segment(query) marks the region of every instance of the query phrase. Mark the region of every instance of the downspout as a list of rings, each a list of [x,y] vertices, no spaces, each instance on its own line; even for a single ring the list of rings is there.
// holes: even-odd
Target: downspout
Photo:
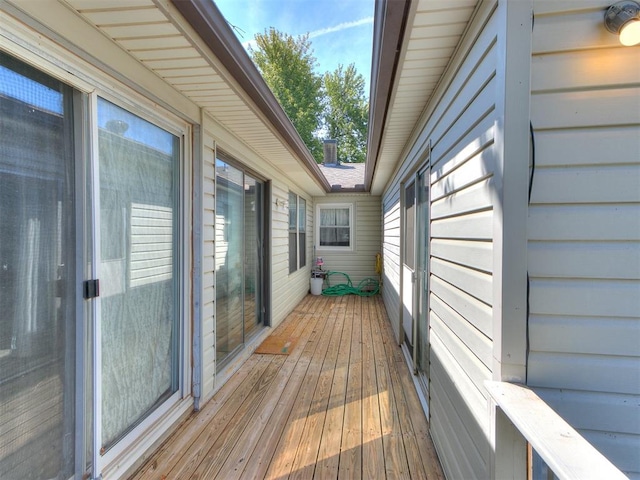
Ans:
[[[194,400],[194,410],[199,412],[200,406],[202,375],[202,300],[203,296],[202,283],[202,245],[203,203],[202,194],[204,186],[203,165],[203,146],[201,130],[199,126],[193,126],[193,160],[192,187],[193,193],[192,216],[192,267],[193,283],[192,300],[192,393]],[[204,122],[201,110],[200,125]]]

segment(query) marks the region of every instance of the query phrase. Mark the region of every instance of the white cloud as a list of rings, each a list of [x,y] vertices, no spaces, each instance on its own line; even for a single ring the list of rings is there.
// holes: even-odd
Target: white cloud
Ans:
[[[255,39],[253,39],[242,43],[243,48],[247,51],[249,47],[251,47],[255,50],[257,43]]]
[[[363,25],[372,24],[374,20],[373,17],[366,17],[361,19],[349,22],[345,22],[334,26],[316,30],[312,32],[309,32],[309,40],[320,36],[345,30]],[[256,43],[255,38],[244,42],[242,42],[242,46],[246,49],[250,48],[248,47],[256,48]]]
[[[360,26],[373,23],[373,17],[368,17],[358,20],[350,22],[345,22],[334,26],[321,29],[308,33],[310,39],[314,38],[331,33],[333,33]]]

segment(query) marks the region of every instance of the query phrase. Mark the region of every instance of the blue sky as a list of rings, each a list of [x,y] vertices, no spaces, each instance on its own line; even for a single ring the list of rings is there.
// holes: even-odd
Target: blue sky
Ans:
[[[294,36],[309,34],[314,53],[319,65],[317,69],[319,74],[337,69],[338,64],[348,65],[354,63],[358,72],[366,79],[365,95],[369,96],[369,83],[371,66],[374,0],[214,0],[228,22],[242,30],[238,37],[245,47],[253,40],[256,33],[262,33],[271,27]]]

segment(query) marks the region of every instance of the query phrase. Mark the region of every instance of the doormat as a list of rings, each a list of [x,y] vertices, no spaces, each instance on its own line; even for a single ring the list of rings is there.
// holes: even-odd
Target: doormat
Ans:
[[[297,337],[272,335],[266,338],[262,343],[255,351],[254,353],[262,354],[289,355],[297,343],[298,339]]]

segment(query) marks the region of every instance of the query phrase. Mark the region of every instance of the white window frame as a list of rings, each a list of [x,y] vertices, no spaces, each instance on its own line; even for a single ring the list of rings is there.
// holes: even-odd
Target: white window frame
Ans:
[[[314,236],[316,251],[349,252],[355,251],[356,238],[354,225],[355,213],[355,205],[352,203],[317,203],[315,210],[315,221]],[[349,211],[349,246],[320,246],[321,212],[324,209],[328,210],[339,209],[345,209],[346,207]]]
[[[289,190],[287,204],[291,201],[292,196],[296,198],[295,228],[295,232],[290,228],[290,216],[288,220],[288,234],[295,233],[296,243],[295,241],[296,257],[296,264],[294,269],[291,268],[291,264],[289,264],[289,275],[291,275],[308,265],[308,259],[306,254],[305,257],[305,261],[303,265],[301,265],[300,247],[300,234],[305,233],[305,243],[304,248],[306,253],[308,241],[308,226],[307,217],[308,201],[300,195],[292,191]],[[304,233],[300,228],[300,204],[303,200],[305,204]],[[289,263],[291,259],[291,243],[289,240]],[[288,209],[288,215],[290,215],[290,210]]]

